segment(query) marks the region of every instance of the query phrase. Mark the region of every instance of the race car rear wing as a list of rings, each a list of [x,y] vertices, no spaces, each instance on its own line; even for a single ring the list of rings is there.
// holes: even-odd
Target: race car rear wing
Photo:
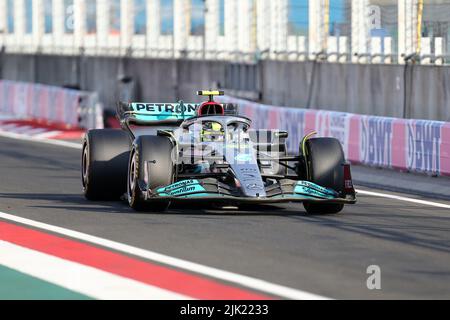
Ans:
[[[192,103],[185,103],[181,101],[177,103],[129,103],[119,102],[117,106],[117,114],[118,120],[122,123],[144,126],[149,126],[170,125],[177,126],[181,124],[184,120],[195,116],[198,104]]]
[[[185,120],[196,116],[199,104],[195,103],[186,103],[181,101],[176,103],[139,103],[135,102],[129,103],[119,102],[117,105],[117,117],[121,124],[131,124],[141,126],[158,126],[162,125],[169,126],[178,126]],[[238,109],[236,105],[232,104],[223,104],[225,112],[225,115],[237,115]]]

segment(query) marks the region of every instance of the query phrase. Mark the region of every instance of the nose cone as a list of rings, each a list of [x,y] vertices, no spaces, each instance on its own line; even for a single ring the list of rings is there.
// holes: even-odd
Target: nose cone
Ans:
[[[229,142],[228,146],[225,146],[224,153],[226,157],[226,160],[235,174],[235,178],[239,181],[240,189],[244,196],[253,198],[266,197],[265,187],[257,161],[256,151],[252,142],[250,141],[245,141],[239,140],[236,142]]]
[[[263,180],[262,180],[259,168],[256,164],[243,164],[235,163],[230,165],[235,173],[236,177],[239,181],[241,186],[241,190],[244,195],[248,197],[266,197],[266,194]]]

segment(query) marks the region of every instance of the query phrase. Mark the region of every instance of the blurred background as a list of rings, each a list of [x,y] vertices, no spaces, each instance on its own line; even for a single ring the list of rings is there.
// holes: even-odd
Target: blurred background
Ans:
[[[85,93],[80,99],[90,105],[88,113],[98,113],[92,104],[101,106],[108,118],[118,100],[165,102],[180,100],[197,102],[196,89],[223,88],[228,95],[272,105],[341,111],[382,116],[450,121],[450,73],[450,0],[173,0],[0,0],[0,78],[6,80],[63,87]],[[4,89],[3,100],[12,99]]]

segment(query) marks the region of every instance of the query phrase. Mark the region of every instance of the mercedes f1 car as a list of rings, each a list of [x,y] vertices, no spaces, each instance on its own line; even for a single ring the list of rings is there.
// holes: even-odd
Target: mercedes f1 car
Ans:
[[[300,142],[298,154],[292,155],[287,154],[286,140],[289,132],[278,130],[251,130],[251,119],[238,115],[238,105],[217,103],[213,96],[222,95],[223,91],[198,91],[198,95],[210,97],[207,101],[201,104],[179,102],[175,103],[118,103],[117,114],[122,129],[100,129],[88,131],[84,137],[82,152],[82,182],[85,197],[90,200],[108,200],[125,198],[134,210],[154,212],[164,211],[171,203],[189,201],[238,205],[256,203],[302,202],[308,213],[339,213],[346,204],[353,204],[357,201],[351,178],[350,165],[346,163],[340,142],[333,138],[313,138],[311,133]]]

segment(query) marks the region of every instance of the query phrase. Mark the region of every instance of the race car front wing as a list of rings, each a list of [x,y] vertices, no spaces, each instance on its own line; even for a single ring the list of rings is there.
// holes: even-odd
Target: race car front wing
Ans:
[[[320,186],[314,183],[307,181],[299,181],[287,179],[283,179],[271,185],[265,187],[265,196],[247,197],[242,194],[238,188],[224,183],[215,178],[207,178],[203,179],[189,179],[180,181],[170,185],[158,188],[154,190],[147,190],[145,195],[146,200],[195,201],[199,201],[204,200],[243,203],[249,203],[262,202],[269,203],[292,202],[301,202],[305,201],[312,202],[318,202],[341,203],[352,204],[356,203],[356,198],[354,193],[340,194],[334,190]]]

